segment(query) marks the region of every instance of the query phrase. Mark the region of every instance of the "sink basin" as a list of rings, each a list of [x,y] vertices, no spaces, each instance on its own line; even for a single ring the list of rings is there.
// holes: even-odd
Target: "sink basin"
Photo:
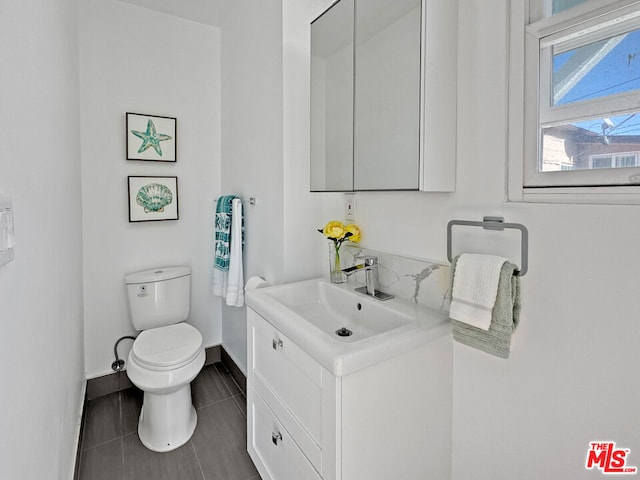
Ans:
[[[379,301],[365,297],[352,291],[324,281],[294,283],[285,285],[266,292],[272,297],[328,335],[339,341],[351,343],[372,337],[409,324],[416,320],[411,315],[396,308],[390,307]]]
[[[247,305],[338,377],[345,375],[400,354],[446,336],[450,336],[450,323],[445,313],[397,298],[382,302],[371,297],[354,291],[357,286],[349,283],[337,285],[321,278],[264,288],[245,292]]]

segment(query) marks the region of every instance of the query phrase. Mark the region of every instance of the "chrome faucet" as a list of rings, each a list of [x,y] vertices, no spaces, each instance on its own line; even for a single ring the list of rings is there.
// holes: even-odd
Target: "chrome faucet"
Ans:
[[[342,272],[349,276],[359,270],[364,269],[365,273],[365,285],[366,294],[373,296],[376,296],[375,283],[375,272],[377,274],[378,258],[374,256],[362,256],[363,263],[355,265],[351,267],[342,270]]]

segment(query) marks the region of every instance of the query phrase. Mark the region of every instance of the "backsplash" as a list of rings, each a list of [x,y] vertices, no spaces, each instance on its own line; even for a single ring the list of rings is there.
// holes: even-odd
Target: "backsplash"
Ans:
[[[362,262],[357,256],[370,255],[378,257],[378,272],[377,287],[384,292],[392,294],[397,297],[441,311],[448,312],[450,300],[450,286],[451,270],[449,265],[396,255],[345,244],[340,251],[343,268],[349,267]],[[360,271],[348,277],[348,282],[364,283],[364,272]]]

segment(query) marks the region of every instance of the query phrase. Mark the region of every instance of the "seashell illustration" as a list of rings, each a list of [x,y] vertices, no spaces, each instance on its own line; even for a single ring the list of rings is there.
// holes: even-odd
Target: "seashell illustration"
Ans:
[[[144,208],[145,213],[154,212],[163,212],[165,206],[169,205],[173,200],[173,196],[169,188],[164,185],[153,183],[141,187],[136,196],[136,203]]]

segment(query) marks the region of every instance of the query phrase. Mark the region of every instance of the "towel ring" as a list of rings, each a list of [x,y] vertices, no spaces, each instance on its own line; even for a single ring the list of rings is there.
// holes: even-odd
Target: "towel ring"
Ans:
[[[523,276],[527,273],[528,267],[528,230],[524,225],[517,223],[504,223],[504,217],[499,217],[485,216],[482,221],[452,220],[448,222],[447,229],[447,259],[452,263],[452,227],[456,225],[469,226],[479,226],[487,230],[493,230],[516,229],[521,231],[521,268],[515,272],[517,276]]]

